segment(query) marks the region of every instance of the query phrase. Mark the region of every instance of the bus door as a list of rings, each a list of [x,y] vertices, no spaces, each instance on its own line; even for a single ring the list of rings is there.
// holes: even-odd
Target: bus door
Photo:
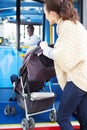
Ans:
[[[39,35],[41,35],[40,36],[42,40],[42,35],[43,29],[42,25],[43,21],[43,13],[42,4],[34,1],[21,1],[20,6],[16,7],[18,0],[17,1],[15,0],[14,1],[10,0],[6,1],[2,1],[0,5],[0,21],[1,19],[0,28],[0,88],[12,88],[12,84],[10,80],[10,76],[13,74],[19,74],[19,70],[23,62],[23,59],[25,55],[26,51],[29,48],[22,42],[25,42],[21,40],[24,39],[26,36],[27,35],[26,30],[26,26],[30,23],[34,25],[35,29],[35,33]],[[21,15],[20,16],[18,20],[18,17],[16,15]],[[20,10],[19,14],[18,13],[19,9]],[[7,2],[8,3],[3,3],[3,2]],[[3,4],[4,6],[4,7],[2,6]],[[12,3],[13,1],[13,5]],[[6,8],[5,6],[6,4]]]

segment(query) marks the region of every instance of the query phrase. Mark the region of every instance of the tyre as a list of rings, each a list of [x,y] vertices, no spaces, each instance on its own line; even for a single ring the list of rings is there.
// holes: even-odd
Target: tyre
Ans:
[[[23,130],[28,130],[29,126],[28,120],[25,118],[24,118],[21,123],[22,127]]]
[[[8,116],[11,114],[11,107],[9,105],[5,107],[4,112],[5,115]]]
[[[35,126],[35,122],[33,118],[31,116],[29,119],[29,128],[32,128],[32,130]]]
[[[33,130],[35,127],[35,122],[33,118],[31,116],[28,121],[26,118],[23,119],[21,125],[22,123],[22,126],[23,130],[28,130],[29,128]]]
[[[54,111],[51,111],[49,117],[52,122],[55,122],[57,119],[56,111],[52,110]]]

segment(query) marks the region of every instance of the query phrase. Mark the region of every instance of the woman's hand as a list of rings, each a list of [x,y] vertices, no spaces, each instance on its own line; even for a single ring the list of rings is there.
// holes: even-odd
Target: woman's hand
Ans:
[[[44,49],[48,47],[48,46],[47,42],[43,41],[40,43],[40,46],[43,51],[44,50],[46,50]]]
[[[40,46],[43,51],[43,55],[44,55],[51,59],[55,59],[53,57],[53,48],[49,47],[47,42],[44,41],[40,43]]]

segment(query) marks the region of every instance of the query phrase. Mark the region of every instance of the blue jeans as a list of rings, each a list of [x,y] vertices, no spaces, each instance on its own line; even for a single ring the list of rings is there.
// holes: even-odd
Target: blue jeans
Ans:
[[[74,130],[72,124],[71,126],[70,117],[72,115],[74,111],[76,111],[77,117],[79,121],[80,125],[80,130],[87,130],[87,93],[84,91],[83,91],[76,86],[73,82],[68,82],[65,87],[63,91],[63,92],[59,106],[58,111],[57,117],[57,121],[60,126],[61,130]]]

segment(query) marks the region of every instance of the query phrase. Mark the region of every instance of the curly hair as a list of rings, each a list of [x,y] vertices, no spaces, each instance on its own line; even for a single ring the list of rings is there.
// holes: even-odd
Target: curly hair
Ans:
[[[77,20],[78,21],[79,20],[79,16],[73,5],[70,0],[44,0],[44,5],[46,5],[46,8],[48,12],[52,11],[56,12],[59,16],[60,18],[61,16],[63,20],[70,20],[74,22],[75,24]]]

